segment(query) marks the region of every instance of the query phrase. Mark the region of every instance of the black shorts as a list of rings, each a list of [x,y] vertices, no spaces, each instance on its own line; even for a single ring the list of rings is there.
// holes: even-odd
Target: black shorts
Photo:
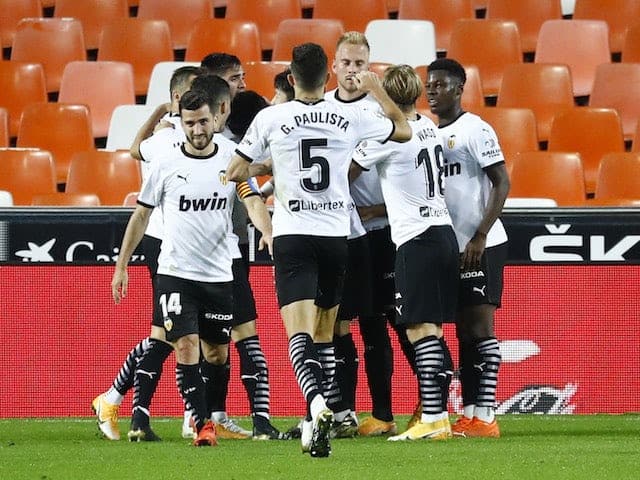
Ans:
[[[401,245],[396,253],[396,323],[402,325],[429,323],[439,324],[455,322],[458,292],[459,256],[455,234],[450,226],[433,226],[413,239]]]
[[[346,272],[343,293],[337,317],[340,320],[351,320],[357,317],[364,316],[372,314],[372,300],[373,285],[371,259],[368,236],[364,235],[357,238],[351,239],[347,241],[348,254]]]
[[[145,257],[145,262],[149,271],[152,281],[152,290],[155,292],[155,282],[154,278],[156,274],[158,266],[158,259],[162,242],[160,239],[147,235],[143,235],[142,244]],[[163,328],[163,318],[157,302],[155,301],[156,297],[155,293],[154,293],[152,320],[152,325]]]
[[[249,272],[248,265],[243,258],[238,258],[233,260],[232,268],[233,272],[233,314],[232,327],[255,320],[257,317],[256,305],[249,279]]]
[[[318,307],[326,309],[334,307],[340,303],[343,289],[347,258],[347,241],[345,237],[331,237],[304,235],[285,235],[274,238],[273,251],[277,297],[280,308],[297,301],[313,299]]]
[[[463,308],[467,306],[471,306],[489,304],[500,306],[503,287],[503,270],[507,259],[508,251],[508,243],[504,243],[493,247],[486,248],[481,258],[481,265],[479,270],[469,271],[460,271],[459,280],[459,307]]]
[[[211,283],[188,280],[166,275],[159,274],[155,276],[156,286],[156,302],[160,307],[164,319],[163,324],[168,342],[174,342],[181,337],[191,334],[199,334],[200,338],[214,344],[229,344],[233,312],[233,287],[232,282]]]
[[[366,234],[369,240],[370,258],[370,262],[372,266],[372,282],[373,292],[372,296],[373,302],[372,307],[373,313],[378,314],[385,313],[393,309],[395,302],[395,261],[396,249],[391,239],[390,226],[385,228],[371,231]]]

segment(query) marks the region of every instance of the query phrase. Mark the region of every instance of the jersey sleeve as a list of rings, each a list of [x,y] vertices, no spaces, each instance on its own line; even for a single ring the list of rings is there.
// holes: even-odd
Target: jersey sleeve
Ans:
[[[148,162],[153,161],[154,158],[165,152],[175,136],[174,128],[170,127],[166,127],[156,132],[152,135],[141,142],[139,149],[143,161]]]
[[[266,158],[267,142],[267,132],[269,128],[264,119],[267,108],[259,112],[250,125],[245,135],[237,146],[236,153],[249,162],[257,161]]]
[[[360,140],[375,140],[381,143],[387,142],[393,134],[395,129],[394,123],[379,110],[365,109],[353,109],[358,116],[357,124],[358,126],[358,136]]]
[[[164,179],[162,174],[161,161],[156,161],[152,163],[148,177],[144,180],[139,194],[137,203],[148,208],[155,208],[160,204],[163,192]]]
[[[365,170],[369,170],[389,156],[389,149],[386,145],[374,140],[362,140],[357,146],[353,153],[352,160]]]
[[[486,122],[480,120],[475,126],[470,136],[469,145],[470,152],[478,162],[482,168],[501,162],[505,161],[497,136],[493,128]]]

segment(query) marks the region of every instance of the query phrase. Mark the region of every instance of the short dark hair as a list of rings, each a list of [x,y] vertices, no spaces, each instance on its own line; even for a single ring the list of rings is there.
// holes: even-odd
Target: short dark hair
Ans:
[[[202,59],[201,63],[201,67],[206,68],[211,73],[215,75],[222,75],[230,69],[233,68],[240,67],[242,64],[240,60],[237,56],[230,54],[217,52],[209,54]]]
[[[274,80],[274,88],[279,90],[285,93],[288,101],[294,99],[294,91],[293,87],[289,82],[287,76],[292,73],[289,67],[285,70],[275,75]]]
[[[176,69],[171,76],[169,88],[171,93],[177,88],[181,86],[185,87],[184,90],[188,90],[187,83],[192,76],[196,76],[202,73],[203,71],[200,67],[188,65],[189,66],[183,66]]]
[[[221,104],[226,98],[224,97],[230,97],[230,89],[228,83],[220,77],[209,73],[207,73],[196,76],[191,83],[191,90],[194,90],[203,92],[211,97],[214,104]]]
[[[466,73],[464,67],[460,63],[453,59],[449,58],[439,58],[434,61],[428,65],[427,72],[435,71],[439,70],[443,70],[452,76],[458,78],[462,85],[464,85],[466,81]]]
[[[238,92],[231,103],[231,112],[227,121],[227,125],[231,131],[236,136],[243,136],[246,132],[253,119],[258,112],[270,104],[259,94],[250,90]]]
[[[303,89],[314,89],[322,86],[326,83],[328,63],[326,54],[320,45],[313,43],[304,43],[293,48],[292,54],[291,71],[295,79]]]

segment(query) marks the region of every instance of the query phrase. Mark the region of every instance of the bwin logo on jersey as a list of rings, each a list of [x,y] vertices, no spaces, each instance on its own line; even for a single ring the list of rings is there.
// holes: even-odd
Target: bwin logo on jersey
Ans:
[[[223,210],[227,208],[227,198],[218,198],[218,193],[214,192],[212,197],[206,198],[187,199],[185,195],[181,195],[179,201],[179,211],[187,211],[191,210],[195,211],[216,210]]]

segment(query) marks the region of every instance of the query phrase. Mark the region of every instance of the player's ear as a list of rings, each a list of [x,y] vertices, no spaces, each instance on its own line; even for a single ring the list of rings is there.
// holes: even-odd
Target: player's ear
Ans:
[[[295,79],[291,73],[287,74],[287,80],[290,85],[293,86],[295,85]]]

